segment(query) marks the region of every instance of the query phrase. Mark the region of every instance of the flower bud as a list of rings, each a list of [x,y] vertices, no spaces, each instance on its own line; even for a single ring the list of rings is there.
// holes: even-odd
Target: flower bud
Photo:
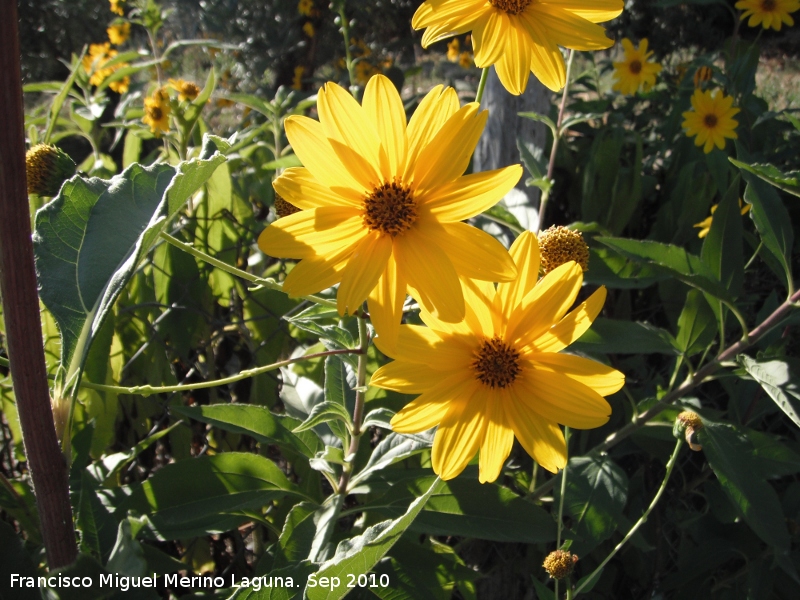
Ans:
[[[702,451],[702,445],[697,443],[697,434],[704,426],[701,418],[697,413],[690,411],[682,411],[676,418],[673,429],[673,435],[677,438],[684,434],[685,439],[691,450],[698,451]]]
[[[712,71],[710,67],[706,66],[700,66],[695,72],[693,80],[695,88],[700,88],[702,84],[710,80],[712,76]]]
[[[75,174],[76,166],[72,159],[60,149],[52,145],[40,144],[31,148],[26,154],[26,168],[28,193],[51,197],[57,195],[63,183]]]
[[[580,232],[571,230],[562,226],[552,226],[539,235],[539,243],[541,258],[541,265],[545,274],[570,261],[574,261],[579,264],[583,271],[587,271],[589,258],[589,249]]]

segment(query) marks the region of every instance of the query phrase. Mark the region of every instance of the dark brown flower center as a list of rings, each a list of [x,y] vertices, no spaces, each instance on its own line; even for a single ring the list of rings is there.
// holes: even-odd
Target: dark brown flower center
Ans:
[[[514,15],[521,13],[530,4],[532,0],[489,0],[491,5],[508,13]]]
[[[418,216],[417,205],[409,189],[395,181],[390,183],[385,183],[375,188],[369,196],[365,199],[361,214],[365,226],[372,231],[378,230],[393,237],[406,231],[413,225]]]
[[[150,118],[156,121],[162,120],[163,113],[161,108],[157,106],[152,106],[147,108]]]
[[[630,72],[635,75],[639,74],[641,72],[642,68],[642,64],[639,60],[635,60],[630,63],[629,68]]]
[[[775,9],[776,5],[776,0],[762,0],[762,10],[765,11],[772,11]]]
[[[704,124],[709,128],[713,128],[717,125],[718,121],[718,119],[716,115],[712,114],[707,114],[704,118]]]
[[[519,364],[519,352],[505,343],[501,338],[496,336],[490,340],[483,341],[480,347],[475,353],[475,358],[471,365],[477,379],[483,384],[492,388],[504,388],[514,382],[521,370]]]

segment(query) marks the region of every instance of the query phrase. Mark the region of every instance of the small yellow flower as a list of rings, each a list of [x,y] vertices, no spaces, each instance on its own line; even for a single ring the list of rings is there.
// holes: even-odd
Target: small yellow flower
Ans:
[[[127,92],[129,88],[130,81],[130,77],[126,75],[122,78],[109,83],[109,88],[118,94],[122,94]]]
[[[125,43],[129,37],[131,26],[129,22],[112,25],[106,29],[111,44],[118,45]]]
[[[624,94],[633,95],[640,89],[647,92],[655,83],[657,74],[663,69],[661,64],[649,60],[654,52],[648,50],[648,39],[642,39],[638,48],[634,48],[632,41],[624,37],[621,43],[625,53],[624,60],[620,62],[614,62],[615,76],[617,80],[613,85],[613,89],[617,90]]]
[[[302,90],[303,82],[303,78],[305,70],[305,67],[301,66],[295,66],[294,71],[293,82],[291,88],[297,90]]]
[[[362,106],[342,87],[330,82],[318,92],[317,107],[319,122],[303,116],[289,116],[284,123],[288,139],[305,168],[288,168],[272,184],[279,195],[302,211],[271,224],[261,234],[257,243],[262,251],[274,257],[301,259],[284,280],[284,291],[294,297],[318,292],[339,283],[337,301],[340,314],[356,312],[367,298],[373,325],[387,346],[397,339],[407,290],[427,310],[446,322],[459,322],[467,311],[458,276],[505,282],[515,276],[517,270],[505,249],[491,236],[463,222],[487,209],[504,196],[518,181],[523,171],[519,165],[463,176],[485,124],[487,113],[474,102],[460,108],[456,90],[437,86],[425,96],[408,124],[400,93],[386,76],[376,75],[367,83]]]
[[[696,136],[695,145],[703,147],[704,153],[709,154],[714,146],[720,149],[725,149],[725,138],[737,139],[735,130],[739,122],[732,118],[741,110],[732,106],[733,100],[732,96],[727,96],[718,89],[713,92],[696,89],[691,99],[693,109],[683,113],[684,121],[682,125],[689,137]]]
[[[453,62],[457,62],[459,57],[460,51],[460,43],[458,38],[454,38],[448,45],[447,57],[449,61]]]
[[[309,38],[313,38],[314,37],[316,32],[315,31],[314,25],[309,21],[303,25],[303,31]]]
[[[298,12],[302,15],[309,17],[313,16],[315,11],[314,6],[313,0],[300,0],[298,4]]]
[[[160,88],[153,93],[151,97],[145,98],[145,115],[142,120],[146,124],[150,126],[151,132],[160,138],[161,132],[169,132],[169,116],[171,112],[168,95],[164,88]]]
[[[110,4],[110,11],[123,17],[124,13],[124,10],[121,5],[126,0],[109,0]]]
[[[476,66],[483,68],[494,64],[500,81],[511,94],[520,95],[525,89],[531,72],[548,88],[557,91],[564,87],[566,79],[565,63],[559,46],[584,51],[593,51],[610,47],[613,42],[598,23],[615,18],[623,11],[623,0],[562,0],[558,1],[526,0],[426,0],[416,11],[411,24],[416,29],[426,29],[422,39],[423,47],[453,36],[472,32]]]
[[[607,423],[612,409],[604,397],[618,391],[624,384],[624,374],[610,367],[582,357],[560,353],[587,330],[604,305],[606,290],[603,286],[569,313],[584,280],[581,266],[571,261],[539,279],[539,249],[534,233],[524,232],[509,249],[519,274],[516,279],[497,285],[473,280],[463,283],[467,310],[462,322],[444,323],[423,307],[419,316],[428,327],[402,324],[396,348],[387,347],[379,336],[374,342],[383,353],[397,359],[375,371],[370,385],[407,394],[420,394],[390,420],[394,432],[417,433],[438,425],[431,454],[433,470],[444,480],[455,478],[479,451],[479,481],[492,483],[500,474],[516,437],[523,447],[544,469],[554,472],[566,466],[567,450],[560,424],[579,429],[591,429]]]
[[[800,0],[739,0],[735,5],[736,8],[744,11],[739,20],[743,20],[749,16],[748,26],[756,28],[759,24],[765,29],[771,28],[779,32],[783,24],[790,26],[794,26],[794,21],[790,14],[800,9]]]
[[[718,204],[716,204],[711,207],[710,212],[711,214],[707,218],[700,222],[693,225],[696,228],[700,228],[698,235],[699,238],[704,238],[708,235],[713,219],[713,215],[717,209]],[[743,205],[742,199],[739,199],[740,213],[744,216],[750,209],[750,204]]]
[[[474,65],[473,56],[471,52],[467,51],[462,51],[459,56],[459,65],[463,68],[467,69],[472,67]]]
[[[179,93],[179,101],[187,100],[192,101],[197,98],[200,92],[200,88],[196,83],[180,79],[168,79],[168,85]]]
[[[111,75],[118,69],[123,67],[127,67],[128,63],[122,63],[109,67],[105,66],[110,60],[117,56],[118,52],[110,47],[110,42],[100,44],[91,44],[88,53],[82,58],[82,64],[86,73],[90,74],[89,83],[94,86],[99,86]],[[127,91],[129,84],[129,76],[125,77],[109,84],[110,88],[119,93],[123,93]]]
[[[701,88],[705,82],[707,82],[711,80],[713,73],[712,69],[707,66],[699,66],[695,72],[693,79],[693,83],[695,88]]]
[[[358,84],[362,86],[366,85],[367,83],[373,76],[381,73],[381,69],[375,66],[366,60],[361,60],[356,63],[354,68],[355,72],[355,79]]]

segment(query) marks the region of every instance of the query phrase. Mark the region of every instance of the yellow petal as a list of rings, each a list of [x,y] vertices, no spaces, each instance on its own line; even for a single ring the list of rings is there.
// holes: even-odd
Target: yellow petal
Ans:
[[[483,212],[493,206],[507,194],[519,181],[523,173],[521,165],[514,165],[501,169],[471,174],[460,177],[440,187],[434,188],[419,199],[425,209],[442,222],[454,222],[466,220]]]
[[[601,426],[607,422],[611,413],[611,407],[601,395],[585,385],[558,373],[534,368],[531,372],[527,372],[513,383],[514,391],[521,400],[526,403],[529,410],[534,411],[545,420],[562,424],[577,429],[589,429]]]
[[[391,419],[391,426],[394,431],[400,433],[417,433],[431,428],[442,422],[453,405],[474,392],[475,386],[474,382],[465,380],[459,374],[439,380],[437,384],[408,404]]]
[[[536,235],[529,231],[525,231],[516,239],[509,250],[509,254],[516,265],[518,274],[512,281],[499,283],[497,290],[502,303],[502,314],[508,314],[522,302],[523,297],[531,291],[538,281],[540,260],[540,254],[538,242]]]
[[[375,344],[382,353],[397,359],[407,362],[426,365],[438,371],[456,371],[463,372],[468,369],[473,359],[470,347],[456,339],[449,338],[445,340],[430,328],[413,325],[401,325],[395,349],[389,349],[380,336],[375,339]]]
[[[485,401],[480,396],[469,398],[468,394],[451,402],[450,409],[438,427],[434,440],[431,457],[433,469],[443,480],[449,480],[459,475],[477,452],[484,437],[486,422],[483,415],[485,408]]]
[[[420,244],[420,236],[412,235],[408,232],[395,238],[395,254],[400,273],[419,294],[416,298],[425,309],[441,320],[449,322],[457,322],[464,318],[464,302],[460,284],[456,270],[447,254],[436,244]]]
[[[531,70],[534,49],[530,37],[520,19],[511,19],[510,26],[504,35],[505,45],[505,51],[495,64],[497,74],[502,84],[511,94],[520,95],[525,91]]]
[[[381,173],[386,181],[390,181],[396,176],[400,174],[405,162],[407,148],[406,129],[407,125],[405,111],[402,101],[393,83],[386,77],[380,74],[371,78],[368,82],[364,92],[363,107],[371,126],[378,133],[382,149],[386,152],[381,152]]]
[[[514,279],[517,274],[517,269],[507,251],[497,239],[483,231],[465,223],[446,223],[439,226],[443,232],[440,238],[441,245],[448,249],[448,253],[457,272],[462,277],[472,278],[486,281],[508,281]]]
[[[582,269],[573,260],[549,272],[524,298],[520,306],[510,317],[506,338],[524,345],[537,338],[550,328],[555,323],[561,319],[574,302],[580,289],[583,277]]]
[[[482,338],[491,338],[495,336],[496,325],[500,320],[494,307],[494,300],[496,293],[494,286],[491,282],[472,279],[462,279],[462,287],[466,307],[465,322],[468,327],[469,334]]]
[[[558,47],[548,36],[541,26],[526,13],[521,13],[521,20],[531,37],[531,60],[530,69],[543,85],[554,91],[559,91],[564,87],[566,80],[566,69],[563,57]]]
[[[490,6],[482,0],[451,0],[446,3],[440,3],[434,8],[431,4],[426,2],[417,10],[412,21],[412,26],[416,29],[427,27],[422,40],[422,45],[425,49],[430,45],[448,37],[466,32],[472,29],[475,21],[481,19],[485,13],[492,10]]]
[[[551,328],[532,342],[531,347],[538,352],[559,352],[579,338],[588,330],[594,320],[600,312],[606,299],[607,292],[605,287],[600,287],[585,301],[579,305]]]
[[[491,10],[476,22],[473,31],[474,61],[477,67],[483,68],[496,63],[507,50],[505,38],[511,26],[509,16],[502,10]]]
[[[402,178],[409,182],[420,153],[434,138],[443,126],[460,108],[458,97],[454,89],[449,87],[445,88],[440,85],[434,87],[422,100],[410,119],[407,131],[408,143],[408,154],[406,168]]]
[[[358,241],[367,233],[360,216],[354,209],[345,207],[325,207],[298,212],[280,219],[267,227],[260,235],[258,241],[259,248],[268,255],[280,258],[308,258],[335,251],[344,246],[349,246]]]
[[[614,44],[614,40],[607,37],[604,28],[557,5],[549,4],[536,4],[529,14],[539,22],[550,38],[559,46],[581,51],[591,51],[609,48]],[[640,53],[646,51],[646,42],[643,41],[644,49],[640,49]]]
[[[358,194],[352,189],[337,187],[338,193],[315,178],[308,168],[288,168],[273,182],[273,186],[278,194],[288,202],[297,207],[304,210],[332,206],[345,206],[360,209],[363,202],[363,196]]]
[[[486,432],[480,449],[479,466],[480,470],[479,479],[481,483],[492,482],[496,480],[500,474],[503,466],[511,451],[515,434],[507,422],[504,406],[508,401],[509,397],[505,390],[493,390],[486,402]],[[490,393],[485,389],[481,391],[485,394]]]
[[[331,146],[320,123],[304,116],[290,116],[285,121],[285,131],[294,151],[304,166],[308,168],[316,179],[329,188],[348,188],[356,194],[363,196],[365,188],[357,182],[341,162]]]
[[[623,0],[559,0],[558,6],[594,23],[599,23],[611,20],[620,15],[623,9]]]
[[[505,405],[507,417],[516,437],[525,450],[544,468],[553,473],[565,467],[567,460],[567,450],[563,434],[556,423],[545,419],[528,408],[526,403],[521,399],[513,387],[509,387],[510,399]]]
[[[561,374],[592,389],[602,396],[610,395],[620,390],[625,382],[624,374],[613,368],[596,361],[574,355],[555,353],[537,353],[530,356],[537,365]]]
[[[390,236],[386,236],[376,232],[372,232],[361,240],[354,251],[343,274],[341,283],[337,296],[337,304],[340,315],[355,313],[377,284],[386,267],[388,260],[392,253],[392,241]]]
[[[368,302],[371,320],[382,342],[390,349],[395,349],[399,331],[404,303],[406,296],[406,283],[399,275],[394,255],[390,255],[386,267],[377,284],[369,295]]]
[[[331,287],[340,281],[350,255],[355,247],[355,243],[332,255],[309,258],[303,260],[294,267],[285,280],[283,286],[283,291],[291,297],[298,297],[319,292]]]
[[[372,376],[370,385],[383,389],[391,390],[406,394],[420,394],[430,390],[442,382],[443,378],[443,373],[426,365],[401,361],[393,361],[379,368]]]

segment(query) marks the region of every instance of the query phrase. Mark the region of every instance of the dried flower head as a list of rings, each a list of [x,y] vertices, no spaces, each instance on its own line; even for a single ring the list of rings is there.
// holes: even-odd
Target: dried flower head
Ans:
[[[574,566],[578,559],[578,557],[567,551],[559,550],[555,550],[548,555],[543,562],[543,566],[551,578],[559,580],[566,578],[572,573]]]
[[[703,446],[697,443],[696,435],[704,426],[702,419],[698,414],[692,411],[682,411],[676,418],[673,434],[677,437],[683,434],[688,445],[694,451],[701,451]]]
[[[584,272],[588,269],[589,249],[580,232],[571,230],[562,226],[552,226],[539,235],[539,243],[541,255],[541,264],[545,274],[570,261],[578,263]]]
[[[76,173],[76,165],[68,155],[56,146],[44,144],[40,144],[31,148],[26,154],[26,168],[28,193],[51,197],[57,195],[63,182]]]

